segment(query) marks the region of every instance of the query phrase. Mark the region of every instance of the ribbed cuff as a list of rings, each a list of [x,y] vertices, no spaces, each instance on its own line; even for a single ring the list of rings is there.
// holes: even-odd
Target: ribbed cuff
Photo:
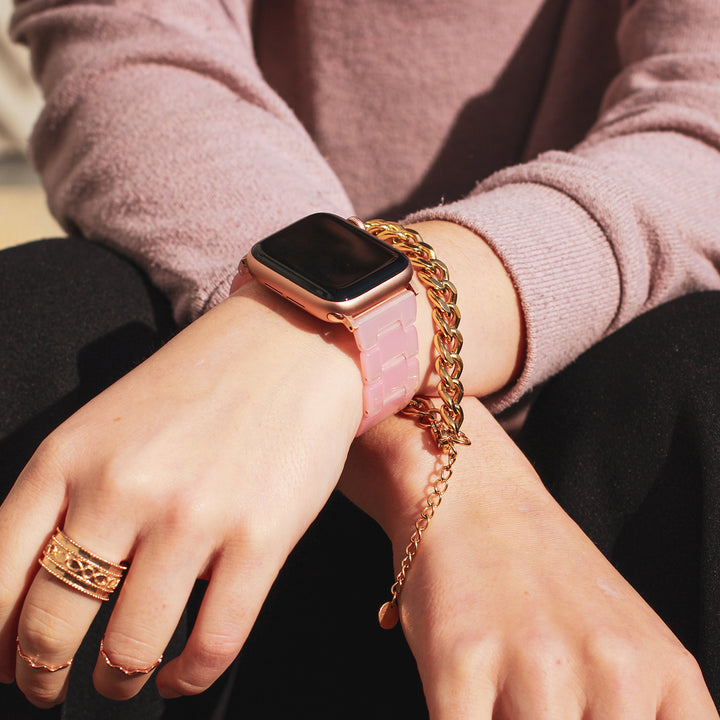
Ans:
[[[515,286],[524,314],[527,348],[524,368],[519,378],[510,386],[485,401],[494,413],[514,403],[529,391],[567,365],[606,333],[617,313],[620,299],[620,279],[614,253],[600,226],[574,199],[562,192],[544,185],[529,182],[504,185],[478,193],[458,202],[425,210],[408,217],[405,222],[445,220],[465,226],[484,238],[503,263]],[[462,296],[458,303],[462,310]]]

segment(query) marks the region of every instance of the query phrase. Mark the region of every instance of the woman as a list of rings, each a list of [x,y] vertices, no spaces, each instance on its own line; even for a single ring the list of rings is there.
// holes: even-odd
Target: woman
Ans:
[[[362,415],[361,380],[346,328],[323,325],[251,281],[224,302],[239,258],[254,241],[317,209],[342,215],[405,214],[448,267],[461,295],[465,391],[498,411],[512,404],[611,332],[680,293],[719,286],[714,258],[719,86],[716,65],[719,11],[709,0],[596,4],[518,1],[499,8],[460,3],[451,10],[425,2],[379,11],[368,5],[204,3],[90,4],[17,3],[13,33],[30,45],[48,104],[35,132],[34,153],[55,213],[71,232],[121,248],[171,300],[177,323],[202,317],[50,435],[23,471],[2,509],[0,537],[15,549],[3,559],[3,670],[36,705],[54,705],[66,695],[69,665],[100,604],[34,567],[55,527],[102,559],[132,561],[105,633],[93,680],[101,694],[118,699],[136,695],[169,642],[197,577],[211,580],[184,651],[158,671],[156,683],[164,698],[197,693],[212,684],[240,650],[280,566],[334,489]],[[554,716],[716,717],[701,675],[681,646],[544,493],[530,468],[478,406],[467,412],[473,446],[460,449],[455,482],[468,493],[446,501],[421,545],[400,600],[401,619],[417,660],[432,716],[525,717]],[[382,522],[401,555],[410,496],[421,500],[435,455],[418,446],[418,428],[396,419],[362,436],[344,479],[346,492]],[[419,392],[433,393],[431,306],[418,297]],[[360,489],[353,469],[370,458],[381,467]],[[495,636],[477,620],[481,608],[499,629]],[[505,502],[508,485],[519,514],[508,516]],[[432,535],[460,545],[440,553]],[[583,571],[594,580],[571,593]],[[556,601],[561,587],[572,596],[566,605]],[[608,614],[582,625],[601,605]],[[617,640],[631,629],[630,650]],[[473,183],[508,165],[476,188]]]

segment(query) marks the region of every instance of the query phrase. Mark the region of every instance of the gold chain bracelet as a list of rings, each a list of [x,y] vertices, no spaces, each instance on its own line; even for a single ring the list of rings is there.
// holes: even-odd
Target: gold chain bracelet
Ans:
[[[456,445],[469,445],[470,441],[460,429],[463,421],[462,400],[464,392],[460,377],[463,367],[460,355],[463,339],[458,329],[460,314],[456,304],[458,291],[449,279],[448,267],[437,258],[432,247],[423,241],[419,233],[397,224],[380,220],[373,220],[362,224],[366,231],[396,247],[407,255],[426,291],[432,307],[432,317],[435,328],[434,347],[437,354],[435,370],[440,378],[437,391],[443,403],[438,410],[429,398],[416,396],[401,413],[414,418],[421,427],[429,429],[440,453],[447,458],[426,500],[426,504],[417,520],[394,583],[391,588],[391,599],[383,604],[378,615],[381,627],[389,629],[395,626],[399,618],[398,598],[416,554],[423,535],[441,502],[449,484],[457,454]]]

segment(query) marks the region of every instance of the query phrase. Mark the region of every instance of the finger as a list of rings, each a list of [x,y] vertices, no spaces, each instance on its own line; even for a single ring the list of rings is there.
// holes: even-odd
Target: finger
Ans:
[[[33,659],[38,666],[58,667],[72,660],[102,601],[80,594],[40,569],[28,592],[21,613],[18,630],[18,641],[25,655]],[[19,688],[31,702],[41,707],[48,707],[61,701],[68,668],[52,673],[35,668],[25,659],[18,654],[16,665],[16,681]]]
[[[685,720],[690,717],[696,720],[717,720],[718,716],[718,711],[706,689],[698,695],[690,693],[680,693],[675,695],[670,699],[663,703],[662,707],[658,715],[658,720]]]
[[[177,626],[205,558],[198,543],[193,543],[193,537],[169,539],[164,533],[156,533],[143,540],[136,552],[106,630],[93,677],[96,690],[107,697],[116,700],[127,699],[136,695],[151,676]]]
[[[565,720],[588,720],[595,715],[586,715],[582,705],[572,691],[566,688],[529,686],[526,682],[524,689],[519,686],[514,686],[510,692],[504,692],[498,699],[493,717],[499,720],[551,720],[557,718]],[[617,716],[603,715],[597,716],[609,719]],[[639,720],[642,716],[625,716]]]
[[[501,691],[498,697],[494,717],[510,720],[547,720],[558,718],[565,720],[588,720],[585,711],[585,699],[577,675],[566,650],[561,643],[554,643],[545,639],[540,641],[541,651],[531,642],[515,656],[506,668]],[[640,720],[640,716],[625,716]]]
[[[38,559],[51,533],[57,525],[65,505],[65,493],[64,484],[50,479],[49,473],[39,470],[39,462],[31,460],[0,508],[0,547],[12,548],[12,552],[0,553],[0,664],[0,681],[10,682],[15,676],[15,644],[18,620],[23,600],[38,570]]]
[[[588,690],[588,706],[584,720],[625,720],[629,718],[640,720],[655,720],[660,692],[659,683],[656,675],[647,658],[628,647],[624,642],[612,642],[605,647],[603,651],[594,653],[591,674],[586,683]]]
[[[630,718],[641,720],[655,720],[657,712],[657,696],[653,693],[645,693],[639,688],[627,693],[616,692],[609,695],[589,706],[582,720],[626,720]]]
[[[680,671],[676,677],[674,683],[664,698],[657,716],[658,720],[684,720],[689,717],[695,720],[718,720],[719,716],[718,711],[709,692],[701,671],[697,664],[693,661]]]
[[[423,684],[430,720],[491,720],[497,696],[497,690],[493,683],[486,682],[460,684],[453,682],[447,683],[440,681],[436,684],[428,683],[423,677]]]
[[[413,654],[416,659],[431,720],[454,720],[469,719],[488,720],[492,718],[500,684],[501,658],[496,638],[485,632],[456,634],[455,621],[443,616],[439,621],[423,622],[431,632],[414,632],[408,635]],[[403,628],[406,634],[418,622],[401,606]],[[447,605],[442,601],[432,603],[435,608]]]
[[[179,656],[162,668],[157,678],[157,684],[162,696],[168,698],[200,693],[209,687],[231,664],[241,649],[254,623],[284,558],[260,561],[245,557],[240,559],[228,557],[217,560],[196,621],[185,648]]]
[[[53,673],[46,668],[63,666],[73,658],[101,604],[101,600],[90,596],[62,581],[42,567],[35,576],[24,601],[18,624],[18,640],[23,652],[16,655],[16,679],[18,686],[32,703],[44,707],[59,703],[63,697],[69,669],[65,667]],[[112,540],[100,530],[96,533],[86,527],[75,527],[69,514],[66,520],[66,535],[92,554],[115,563],[126,553],[130,543],[129,539]],[[62,575],[61,567],[76,567],[82,560],[82,556],[70,550],[67,565],[60,556],[55,556],[59,563],[53,570]],[[26,658],[31,658],[38,667]],[[77,574],[83,577],[81,569]]]

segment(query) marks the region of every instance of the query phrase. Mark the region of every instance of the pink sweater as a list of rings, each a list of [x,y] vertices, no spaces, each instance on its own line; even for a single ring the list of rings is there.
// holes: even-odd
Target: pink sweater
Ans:
[[[506,265],[521,296],[528,332],[528,359],[521,379],[494,404],[504,406],[573,360],[579,353],[642,312],[682,293],[720,286],[720,6],[719,0],[352,0],[117,0],[113,2],[20,0],[14,17],[13,36],[32,47],[35,71],[48,100],[33,137],[34,159],[46,186],[52,211],[67,229],[116,248],[140,263],[172,300],[181,323],[196,317],[225,297],[238,260],[255,240],[313,210],[349,215],[451,219],[486,237]]]

